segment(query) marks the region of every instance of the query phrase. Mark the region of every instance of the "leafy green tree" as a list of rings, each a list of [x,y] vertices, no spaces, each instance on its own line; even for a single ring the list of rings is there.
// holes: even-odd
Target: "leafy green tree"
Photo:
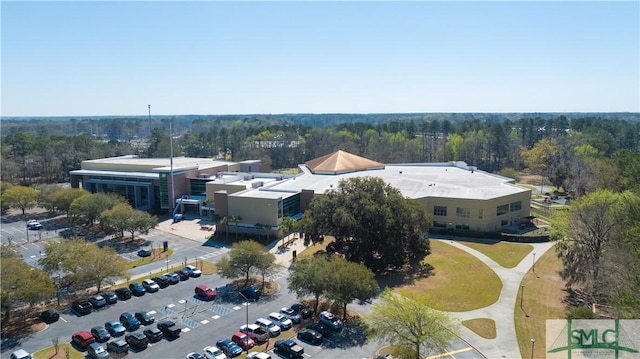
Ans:
[[[315,196],[298,227],[313,241],[317,241],[324,235],[333,235],[337,240],[327,248],[328,251],[343,254],[347,260],[362,263],[375,272],[379,272],[391,269],[403,269],[406,265],[419,263],[429,252],[429,242],[426,235],[429,228],[430,218],[419,204],[406,198],[396,189],[384,183],[382,179],[375,177],[353,178],[340,181],[337,189],[330,190],[323,195]]]
[[[71,205],[75,199],[86,195],[90,195],[89,191],[79,188],[65,188],[61,190],[54,193],[52,197],[52,205],[59,210],[64,211],[68,216]]]
[[[363,321],[370,338],[387,343],[391,346],[395,357],[410,359],[419,359],[430,353],[439,353],[447,351],[448,345],[456,336],[459,325],[451,316],[444,312],[437,311],[429,307],[426,298],[414,296],[402,296],[387,289],[382,293],[378,302],[374,303],[370,313],[363,315]]]
[[[266,275],[273,273],[276,267],[275,259],[276,261],[275,255],[268,251],[264,252],[262,256],[256,265],[256,270],[261,274],[262,278],[262,285],[265,286],[265,279]]]
[[[234,243],[229,251],[229,257],[223,257],[218,263],[218,273],[222,276],[228,278],[236,278],[241,276],[245,276],[245,285],[248,284],[250,274],[255,271],[260,269],[267,270],[269,260],[272,265],[275,261],[275,256],[267,256],[268,251],[266,247],[259,243],[251,240]]]
[[[282,218],[281,224],[279,225],[278,230],[282,231],[283,233],[283,237],[287,237],[285,236],[293,229],[296,224],[295,220],[289,216],[287,216]]]
[[[2,198],[2,196],[7,189],[14,187],[14,185],[9,182],[4,181],[0,181],[0,198]],[[9,209],[10,209],[10,205],[3,200],[0,200],[1,204],[1,209],[3,212]]]
[[[40,259],[39,263],[42,267],[44,271],[50,274],[60,271],[66,273],[64,281],[67,285],[74,284],[79,284],[90,282],[97,287],[98,293],[107,279],[129,278],[126,260],[116,252],[113,248],[107,247],[100,248],[96,244],[75,238],[60,242],[49,242],[45,245],[44,250],[45,256]]]
[[[18,208],[22,210],[22,214],[24,215],[27,208],[31,208],[35,206],[38,194],[37,194],[36,190],[30,187],[19,186],[15,186],[8,189],[3,192],[2,197],[2,202],[7,204],[11,208]]]
[[[362,264],[358,263],[350,262],[339,256],[331,256],[325,273],[329,278],[326,296],[331,299],[342,305],[343,309],[343,319],[346,319],[347,310],[347,306],[355,297],[362,300],[371,298],[375,296],[378,286],[372,271]]]
[[[155,228],[158,223],[157,217],[151,215],[143,211],[135,210],[127,203],[119,203],[112,208],[101,213],[100,218],[101,223],[107,232],[120,232],[120,236],[124,238],[124,232],[127,231],[131,233],[131,239],[134,240],[136,231],[143,233],[148,233],[149,230]]]
[[[238,224],[242,219],[242,217],[240,216],[235,215],[233,216],[229,216],[228,219],[228,223],[233,223],[235,227],[236,241],[238,237]]]
[[[317,312],[320,297],[326,293],[329,286],[330,276],[327,275],[328,271],[327,269],[330,265],[328,256],[324,255],[319,255],[309,258],[297,259],[289,268],[289,276],[287,277],[288,287],[290,292],[295,292],[299,298],[309,295],[313,295],[315,300],[314,305],[314,312]]]
[[[56,193],[61,191],[62,189],[61,187],[55,184],[45,184],[43,185],[39,185],[37,188],[38,195],[37,200],[39,205],[43,207],[52,212],[53,212],[58,208],[56,208],[54,199]]]
[[[4,320],[8,320],[11,312],[17,305],[24,304],[32,306],[44,300],[51,298],[55,292],[55,288],[51,279],[46,273],[37,268],[33,268],[28,264],[17,254],[11,250],[3,247],[0,250],[0,258],[2,265],[2,270],[0,274],[1,294],[1,305]]]
[[[90,226],[98,219],[101,213],[112,208],[119,203],[126,203],[126,200],[121,196],[109,193],[96,193],[86,196],[81,196],[77,198],[72,202],[69,210],[69,214],[74,217],[85,220],[86,224]]]
[[[153,229],[158,225],[158,221],[157,217],[150,214],[146,212],[138,210],[134,210],[131,217],[127,223],[126,229],[131,235],[132,240],[136,239],[134,235],[136,231],[137,232],[145,234],[148,234],[149,230]]]
[[[551,238],[558,240],[556,251],[563,264],[561,275],[569,287],[576,284],[584,286],[587,292],[596,297],[602,294],[602,289],[609,279],[608,274],[602,270],[606,251],[629,231],[629,214],[639,201],[638,197],[629,192],[617,193],[606,190],[598,190],[587,195],[578,201],[574,201],[568,211],[561,212],[552,218]]]

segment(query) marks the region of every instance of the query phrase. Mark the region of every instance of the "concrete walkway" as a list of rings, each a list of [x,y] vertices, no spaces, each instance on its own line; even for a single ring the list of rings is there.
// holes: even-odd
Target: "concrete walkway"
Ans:
[[[554,246],[555,242],[534,243],[522,244],[531,245],[535,248],[514,268],[504,268],[482,253],[465,245],[449,239],[435,239],[431,240],[439,240],[465,251],[477,258],[491,268],[499,277],[503,285],[499,298],[495,303],[486,307],[470,311],[452,313],[461,320],[466,320],[478,318],[487,318],[495,321],[497,335],[495,339],[487,339],[479,336],[465,327],[461,327],[462,338],[488,358],[520,358],[521,354],[518,345],[515,329],[514,312],[520,291],[520,285],[524,277],[533,265],[534,256],[536,261],[546,252]]]

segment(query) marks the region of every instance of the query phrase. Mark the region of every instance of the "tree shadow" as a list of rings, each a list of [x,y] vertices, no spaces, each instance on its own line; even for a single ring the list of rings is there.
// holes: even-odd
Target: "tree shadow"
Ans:
[[[387,272],[376,275],[376,280],[380,288],[386,288],[384,287],[394,288],[413,284],[418,280],[430,277],[434,275],[434,267],[427,263],[421,263],[417,265],[409,266],[402,270]]]

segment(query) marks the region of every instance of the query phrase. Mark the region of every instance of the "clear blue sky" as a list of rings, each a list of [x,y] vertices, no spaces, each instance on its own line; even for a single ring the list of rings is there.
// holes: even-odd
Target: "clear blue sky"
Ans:
[[[442,112],[589,112],[640,111],[640,2],[518,2],[307,2],[21,2],[1,1],[2,36],[2,116],[146,115],[150,103],[152,115],[193,114]]]

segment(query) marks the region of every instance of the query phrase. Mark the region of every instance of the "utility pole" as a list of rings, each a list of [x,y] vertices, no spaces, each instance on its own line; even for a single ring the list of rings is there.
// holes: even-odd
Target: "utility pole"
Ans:
[[[152,130],[151,127],[151,118],[150,109],[151,105],[149,103],[148,106],[148,122],[150,134],[148,135],[151,137]]]

